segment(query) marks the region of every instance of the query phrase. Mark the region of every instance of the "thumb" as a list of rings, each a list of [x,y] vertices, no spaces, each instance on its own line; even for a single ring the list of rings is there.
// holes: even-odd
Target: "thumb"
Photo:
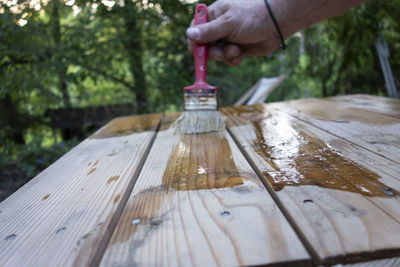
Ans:
[[[186,34],[188,38],[196,42],[201,43],[207,43],[225,38],[232,32],[232,25],[231,21],[228,16],[224,15],[207,23],[198,25],[194,25],[187,29]]]

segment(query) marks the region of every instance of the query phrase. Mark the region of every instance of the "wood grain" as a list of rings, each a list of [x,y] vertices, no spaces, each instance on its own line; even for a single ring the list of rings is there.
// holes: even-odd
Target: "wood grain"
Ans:
[[[391,258],[387,259],[379,260],[365,262],[352,264],[340,265],[334,266],[337,267],[396,267],[400,266],[400,258]]]
[[[159,132],[146,162],[125,208],[100,265],[105,266],[226,266],[276,264],[292,264],[296,266],[310,264],[310,257],[290,226],[230,137],[226,132],[184,136],[174,135],[174,129],[162,126],[163,131]]]
[[[311,260],[306,248],[318,264],[359,263],[348,266],[399,266],[399,258],[365,261],[400,255],[400,138],[399,101],[378,97],[360,96],[356,98],[340,97],[323,100],[313,99],[224,109],[229,132],[176,136],[171,126],[179,114],[164,116],[160,114],[117,118],[80,144],[0,204],[0,266],[83,266],[170,265],[174,266],[309,265]],[[154,141],[158,127],[160,131]]]
[[[144,157],[150,146],[161,118],[162,114],[155,114],[148,116],[136,116],[123,118],[112,122],[98,131],[95,135],[81,143],[0,204],[0,266],[84,266],[90,264],[94,259],[106,236],[111,234],[113,226],[128,197]],[[146,129],[131,127],[134,121],[133,125],[147,125]],[[125,119],[129,125],[122,123]]]
[[[323,264],[345,263],[399,254],[400,244],[399,202],[396,190],[399,190],[399,165],[376,155],[335,136],[301,121],[273,107],[277,105],[257,105],[249,107],[225,108],[223,112],[227,117],[228,128],[248,159],[260,175],[264,177],[264,182],[274,193],[286,214],[318,261]],[[332,114],[332,119],[338,119]]]
[[[340,107],[350,107],[362,109],[378,113],[379,114],[389,116],[395,118],[400,119],[400,100],[391,98],[370,95],[358,94],[356,95],[348,95],[325,98],[323,99],[338,103]]]
[[[309,99],[305,100],[299,100],[282,103],[274,103],[270,105],[290,114],[300,119],[308,122],[317,127],[342,138],[357,145],[395,162],[400,163],[400,120],[373,112],[357,108],[345,107],[331,101],[327,101],[318,99]]]

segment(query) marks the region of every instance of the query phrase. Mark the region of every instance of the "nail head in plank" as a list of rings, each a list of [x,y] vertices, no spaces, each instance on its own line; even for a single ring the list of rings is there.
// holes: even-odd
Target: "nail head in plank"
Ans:
[[[103,236],[112,229],[111,220],[115,214],[147,148],[150,144],[163,114],[154,114],[149,116],[135,116],[115,119],[100,130],[91,138],[85,140],[0,204],[0,219],[1,223],[0,232],[0,265],[5,266],[42,266],[49,265],[56,266],[87,265],[92,261],[96,251],[101,244]],[[122,122],[144,121],[145,117],[152,122],[144,128],[130,128]],[[117,136],[112,136],[113,130]],[[108,135],[102,135],[106,131]]]
[[[272,189],[276,181],[282,182],[284,186],[275,187],[275,194],[287,212],[287,215],[303,237],[305,241],[324,263],[333,263],[338,260],[344,262],[356,257],[358,253],[371,252],[365,256],[384,257],[397,253],[400,246],[399,237],[395,233],[399,233],[400,227],[398,222],[362,195],[366,193],[374,195],[384,201],[388,199],[380,192],[375,190],[378,194],[371,192],[362,192],[360,185],[357,194],[357,185],[348,180],[341,167],[354,176],[358,173],[364,175],[370,172],[355,164],[352,168],[352,161],[344,158],[340,160],[339,154],[334,157],[336,166],[330,166],[331,154],[326,160],[324,149],[330,149],[323,140],[319,140],[317,135],[312,138],[304,137],[308,135],[313,136],[316,131],[308,131],[303,124],[299,125],[297,120],[283,112],[264,105],[265,109],[261,111],[257,109],[260,105],[251,107],[226,108],[222,111],[227,117],[228,128],[242,148],[250,162],[256,166],[259,174],[264,175],[266,184]],[[398,205],[398,199],[391,198],[391,205]],[[331,184],[321,181],[321,176],[326,178]],[[373,254],[377,250],[382,250],[380,255]],[[340,182],[341,186],[335,189]],[[344,256],[350,255],[350,259]],[[345,167],[350,164],[349,168]]]
[[[138,264],[136,265],[174,265],[189,266],[193,265],[208,266],[222,265],[227,266],[290,263],[296,266],[300,264],[310,264],[310,259],[305,249],[267,192],[230,137],[226,132],[184,136],[174,135],[174,129],[161,126],[164,130],[159,132],[142,171],[102,260],[101,266]]]

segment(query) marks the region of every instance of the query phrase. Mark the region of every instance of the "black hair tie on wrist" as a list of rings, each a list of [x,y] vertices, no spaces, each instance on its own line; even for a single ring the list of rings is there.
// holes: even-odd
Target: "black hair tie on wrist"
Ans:
[[[269,0],[264,0],[269,13],[271,18],[272,19],[281,40],[281,47],[283,51],[284,49],[285,51],[286,47],[283,36],[280,29],[277,21],[274,15],[273,14],[272,10],[269,3]]]

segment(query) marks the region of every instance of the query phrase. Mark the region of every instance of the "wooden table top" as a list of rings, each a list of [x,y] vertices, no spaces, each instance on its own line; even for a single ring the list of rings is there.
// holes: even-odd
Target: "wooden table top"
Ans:
[[[287,102],[223,108],[220,112],[226,117],[227,131],[198,135],[176,135],[172,124],[179,114],[156,114],[116,118],[77,146],[0,204],[0,266],[179,266],[320,265],[349,264],[353,266],[400,266],[400,100],[362,95],[353,95],[321,99],[306,99]]]

